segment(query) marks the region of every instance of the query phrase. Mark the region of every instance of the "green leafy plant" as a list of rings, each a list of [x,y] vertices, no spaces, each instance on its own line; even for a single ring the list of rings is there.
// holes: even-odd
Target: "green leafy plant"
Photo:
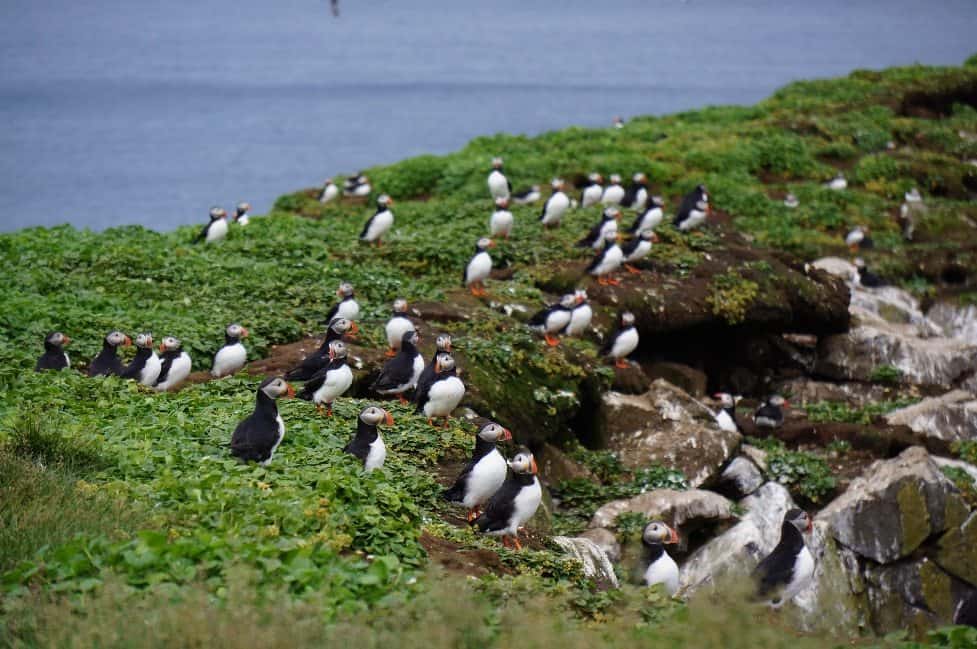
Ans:
[[[874,369],[870,376],[870,380],[877,383],[894,384],[898,384],[902,379],[902,372],[897,368],[887,365],[883,365]]]
[[[737,324],[743,322],[747,311],[758,295],[759,287],[757,283],[743,278],[738,272],[731,271],[724,274],[714,276],[712,280],[712,293],[706,298],[715,315],[723,317],[730,324]]]

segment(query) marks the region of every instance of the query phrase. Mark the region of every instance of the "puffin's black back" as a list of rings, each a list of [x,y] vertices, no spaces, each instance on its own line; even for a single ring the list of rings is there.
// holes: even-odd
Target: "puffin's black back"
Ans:
[[[514,512],[515,506],[515,499],[523,487],[533,484],[535,476],[531,474],[517,474],[510,470],[504,483],[488,502],[482,514],[471,522],[472,526],[483,532],[497,531],[506,528]]]
[[[120,374],[121,377],[131,379],[138,379],[142,370],[145,366],[148,359],[153,353],[152,348],[138,348],[133,360],[124,368]]]
[[[297,398],[309,401],[313,398],[315,391],[319,389],[324,383],[327,377],[328,372],[342,367],[348,363],[345,357],[330,360],[326,365],[312,375],[304,385],[302,391],[297,394]]]
[[[435,379],[436,375],[435,368],[437,357],[440,352],[436,349],[432,358],[429,363],[425,366],[419,378],[414,397],[414,402],[418,404],[417,412],[420,412],[426,402],[429,390]]]
[[[357,420],[357,430],[352,440],[343,448],[343,452],[351,454],[365,463],[370,450],[370,446],[378,437],[377,426],[366,423],[358,417]]]
[[[640,243],[644,240],[639,236],[635,235],[621,246],[622,252],[625,258],[626,258],[636,251]]]
[[[772,405],[765,401],[756,411],[754,417],[757,418],[765,418],[777,421],[783,421],[783,412],[781,408]]]
[[[673,224],[677,226],[688,217],[689,214],[701,198],[702,194],[700,187],[697,187],[685,195],[679,207],[673,220]]]
[[[605,355],[610,352],[618,338],[625,332],[634,328],[633,324],[631,326],[624,328],[619,328],[611,335],[607,339],[604,343],[601,349],[601,354]]]
[[[597,253],[591,262],[588,266],[586,270],[587,273],[594,271],[603,261],[607,253],[615,244],[606,246],[598,253]]]
[[[802,533],[790,522],[785,520],[782,525],[780,541],[773,551],[759,563],[754,573],[758,586],[758,594],[762,597],[789,583],[793,575],[796,557],[805,545]]]
[[[303,358],[299,365],[285,373],[285,380],[307,381],[311,379],[317,372],[328,366],[330,362],[329,355],[329,343],[333,341],[342,339],[343,334],[337,332],[331,327],[327,326],[325,339],[318,349]],[[329,323],[333,320],[330,318]]]
[[[233,432],[230,447],[232,455],[244,461],[253,461],[260,462],[268,459],[275,444],[278,439],[279,429],[277,420],[278,412],[277,404],[259,388],[257,393],[255,410],[250,415],[240,422]],[[273,378],[262,383],[261,388],[273,379]]]
[[[169,372],[174,361],[181,356],[183,350],[179,349],[174,350],[167,350],[160,355],[161,365],[161,370],[155,384],[158,385],[163,383],[167,380]]]
[[[461,502],[466,494],[468,480],[474,468],[478,462],[496,448],[496,443],[483,440],[477,436],[471,459],[462,470],[452,487],[443,491],[443,498],[450,502]]]
[[[54,370],[61,370],[68,366],[68,363],[62,348],[50,342],[46,339],[44,342],[45,350],[43,354],[39,357],[35,366],[35,371]]]
[[[409,382],[413,374],[413,364],[417,351],[413,344],[404,341],[399,352],[384,364],[380,374],[372,386],[373,390],[391,390]]]
[[[90,365],[88,375],[91,377],[105,375],[120,375],[124,368],[121,361],[118,356],[116,347],[105,341],[101,350]]]
[[[418,385],[415,391],[415,398],[416,406],[415,413],[421,413],[429,398],[430,391],[433,385],[438,381],[453,376],[457,376],[456,367],[449,370],[444,370],[439,373],[433,373],[427,385],[422,387],[419,379]]]

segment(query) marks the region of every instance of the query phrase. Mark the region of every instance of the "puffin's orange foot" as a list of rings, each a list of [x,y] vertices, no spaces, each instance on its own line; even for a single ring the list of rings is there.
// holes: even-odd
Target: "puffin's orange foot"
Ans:
[[[615,363],[615,367],[622,369],[629,369],[630,367],[629,363],[623,359],[617,359]]]
[[[408,402],[407,400],[401,392],[397,395],[401,404],[407,404]]]
[[[551,347],[555,347],[560,344],[559,339],[553,337],[547,333],[544,337],[546,344]]]
[[[629,273],[634,274],[640,274],[641,271],[633,266],[632,266],[628,264],[624,264],[624,267]]]
[[[428,425],[433,427],[434,426],[433,419],[434,418],[429,417],[427,420]]]
[[[333,415],[331,404],[329,404],[328,408],[327,406],[326,416],[328,417],[332,417]]]
[[[481,513],[480,507],[477,506],[470,509],[467,515],[467,521],[470,523],[479,517]]]
[[[606,277],[600,276],[597,279],[597,283],[602,286],[604,286],[608,285],[608,280],[604,278]]]
[[[609,285],[615,286],[619,286],[621,282],[618,279],[609,277],[607,278],[606,279],[606,284]]]
[[[514,545],[515,550],[520,551],[522,550],[522,546],[519,540],[517,535],[512,537],[512,541]]]

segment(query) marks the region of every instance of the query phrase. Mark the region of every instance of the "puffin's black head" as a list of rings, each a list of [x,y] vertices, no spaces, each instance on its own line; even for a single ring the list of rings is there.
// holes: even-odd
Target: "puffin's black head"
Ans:
[[[239,339],[247,337],[249,333],[247,329],[239,324],[233,323],[226,326],[225,332],[227,337],[235,339]]]
[[[679,537],[676,531],[661,521],[654,521],[647,524],[642,533],[642,542],[646,545],[650,545],[675,544],[679,542]]]
[[[508,441],[512,439],[511,431],[494,422],[488,422],[481,427],[477,434],[480,439],[486,442],[494,443],[504,441]]]
[[[294,388],[288,384],[284,378],[280,377],[268,377],[259,386],[258,391],[261,393],[274,400],[282,397],[291,398],[295,396]]]
[[[802,533],[812,531],[813,527],[813,522],[810,516],[804,511],[797,508],[792,508],[786,514],[784,520],[785,523],[789,522]]]
[[[635,317],[633,313],[628,311],[624,311],[620,316],[620,320],[622,328],[625,328],[633,326],[635,322]]]
[[[353,322],[343,317],[334,317],[329,323],[328,328],[338,335],[355,334],[358,332],[358,327],[355,322]]]
[[[490,239],[486,237],[481,237],[476,243],[475,249],[477,253],[486,251],[489,248],[494,247],[494,242]]]
[[[452,349],[452,343],[451,336],[447,334],[442,334],[437,337],[436,342],[436,347],[439,352],[446,352],[450,353]]]
[[[500,157],[495,157],[492,161],[492,165],[493,169],[499,170],[501,171],[503,167],[503,159]]]
[[[617,208],[613,206],[608,206],[603,210],[602,215],[602,221],[619,220],[621,217],[621,211]]]
[[[420,337],[416,330],[405,331],[402,337],[402,347],[408,345],[416,348],[420,341]]]
[[[397,298],[393,303],[393,312],[396,314],[406,314],[408,307],[408,302],[402,298]]]
[[[346,344],[340,340],[334,340],[329,343],[328,350],[329,359],[346,359],[348,352]]]
[[[246,202],[239,202],[236,207],[236,212],[238,217],[245,215],[251,208],[250,204]]]
[[[66,345],[70,344],[71,340],[68,336],[64,335],[62,332],[56,331],[48,334],[44,339],[45,347],[52,347],[56,349],[60,349]]]
[[[515,455],[508,462],[509,466],[515,474],[537,474],[538,470],[537,465],[532,453],[526,447],[521,447]]]
[[[354,289],[353,285],[349,282],[342,282],[337,290],[337,296],[342,298],[354,296]]]
[[[137,348],[144,349],[151,349],[153,346],[153,340],[151,332],[145,332],[137,334],[134,343]]]
[[[132,343],[130,337],[119,331],[112,331],[105,336],[104,340],[105,344],[113,347],[124,346],[130,346]]]
[[[223,208],[218,206],[213,206],[215,207],[210,208],[209,214],[211,221],[215,221],[226,217],[226,212]]]
[[[455,360],[448,352],[441,352],[437,354],[435,362],[435,369],[436,373],[449,372],[456,368]]]
[[[389,426],[394,424],[394,420],[391,414],[382,408],[375,406],[368,406],[359,414],[359,419],[368,425],[375,426],[384,423]]]
[[[392,198],[385,194],[384,194],[377,198],[377,206],[378,210],[385,210],[389,208],[394,202]]]

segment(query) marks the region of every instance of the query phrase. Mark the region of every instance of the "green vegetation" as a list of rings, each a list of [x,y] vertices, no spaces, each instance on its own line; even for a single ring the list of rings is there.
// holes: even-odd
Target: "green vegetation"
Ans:
[[[795,498],[806,504],[824,505],[834,493],[836,486],[836,481],[825,459],[811,452],[788,450],[783,442],[775,438],[749,438],[749,443],[759,447],[767,452],[767,467],[765,472],[768,478],[784,485]]]
[[[729,272],[724,274],[714,276],[712,283],[712,293],[706,298],[714,314],[722,317],[730,324],[740,324],[745,318],[747,311],[755,299],[759,291],[758,283],[745,279],[736,272]]]
[[[883,401],[867,404],[861,408],[854,408],[843,402],[825,401],[804,404],[804,408],[810,421],[817,423],[830,422],[861,424],[870,424],[876,418],[893,411],[917,403],[920,399],[910,398],[902,398],[889,401]]]
[[[887,365],[883,365],[874,369],[870,376],[872,382],[888,384],[898,384],[902,379],[902,372],[897,368]]]
[[[977,441],[969,440],[957,442],[953,445],[952,451],[962,460],[970,464],[977,465]]]

